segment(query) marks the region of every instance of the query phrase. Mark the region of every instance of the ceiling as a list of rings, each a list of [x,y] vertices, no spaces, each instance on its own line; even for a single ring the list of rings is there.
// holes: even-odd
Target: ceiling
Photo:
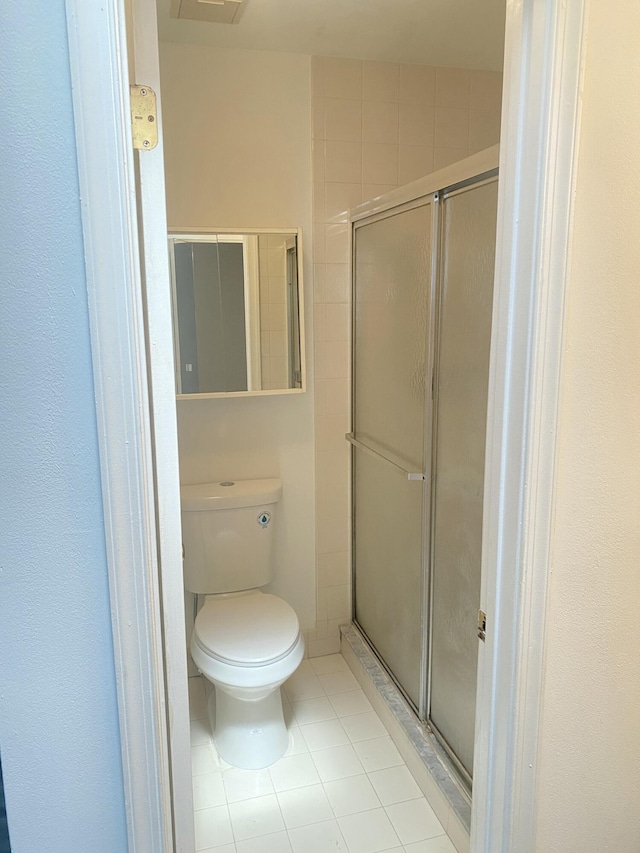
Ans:
[[[160,41],[200,44],[226,48],[290,52],[318,55],[493,70],[502,70],[506,0],[246,0],[246,7],[237,24],[221,24],[173,19],[169,17],[170,0],[157,0]]]

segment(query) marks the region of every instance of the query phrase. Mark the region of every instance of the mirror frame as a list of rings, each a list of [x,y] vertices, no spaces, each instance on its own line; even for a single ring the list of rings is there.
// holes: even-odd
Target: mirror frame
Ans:
[[[295,236],[296,240],[299,326],[301,385],[295,388],[192,393],[188,394],[176,393],[176,400],[217,399],[301,394],[307,391],[306,361],[305,309],[303,263],[302,229],[290,227],[271,227],[267,228],[243,227],[232,228],[226,227],[219,227],[169,226],[167,234],[167,241],[176,238],[191,238],[195,241],[206,241],[205,237],[220,234],[253,236],[275,234]],[[171,291],[174,356],[174,382],[177,388],[176,371],[176,338],[174,324],[176,315],[175,274],[171,260]]]

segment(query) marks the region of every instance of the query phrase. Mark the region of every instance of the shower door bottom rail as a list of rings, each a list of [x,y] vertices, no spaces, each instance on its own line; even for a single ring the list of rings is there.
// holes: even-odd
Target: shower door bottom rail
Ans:
[[[425,474],[421,472],[410,471],[401,464],[395,461],[388,456],[375,449],[369,445],[356,438],[353,433],[346,433],[345,438],[351,445],[374,457],[383,461],[397,469],[401,473],[405,475],[409,481],[422,481],[426,479]]]

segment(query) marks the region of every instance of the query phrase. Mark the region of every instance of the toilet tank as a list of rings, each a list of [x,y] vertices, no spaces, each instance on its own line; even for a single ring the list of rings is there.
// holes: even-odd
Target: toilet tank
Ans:
[[[276,518],[276,505],[281,495],[282,487],[279,479],[229,481],[181,486],[181,510],[184,557],[184,585],[189,592],[200,594],[210,594],[239,591],[263,586],[272,579],[274,528]]]

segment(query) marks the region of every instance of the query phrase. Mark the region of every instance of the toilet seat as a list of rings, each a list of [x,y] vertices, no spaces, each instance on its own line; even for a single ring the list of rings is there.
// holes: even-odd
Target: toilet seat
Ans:
[[[237,667],[263,667],[277,662],[289,656],[301,637],[297,616],[292,608],[279,597],[256,590],[251,590],[241,593],[209,596],[196,618],[193,639],[205,654],[224,664]]]

